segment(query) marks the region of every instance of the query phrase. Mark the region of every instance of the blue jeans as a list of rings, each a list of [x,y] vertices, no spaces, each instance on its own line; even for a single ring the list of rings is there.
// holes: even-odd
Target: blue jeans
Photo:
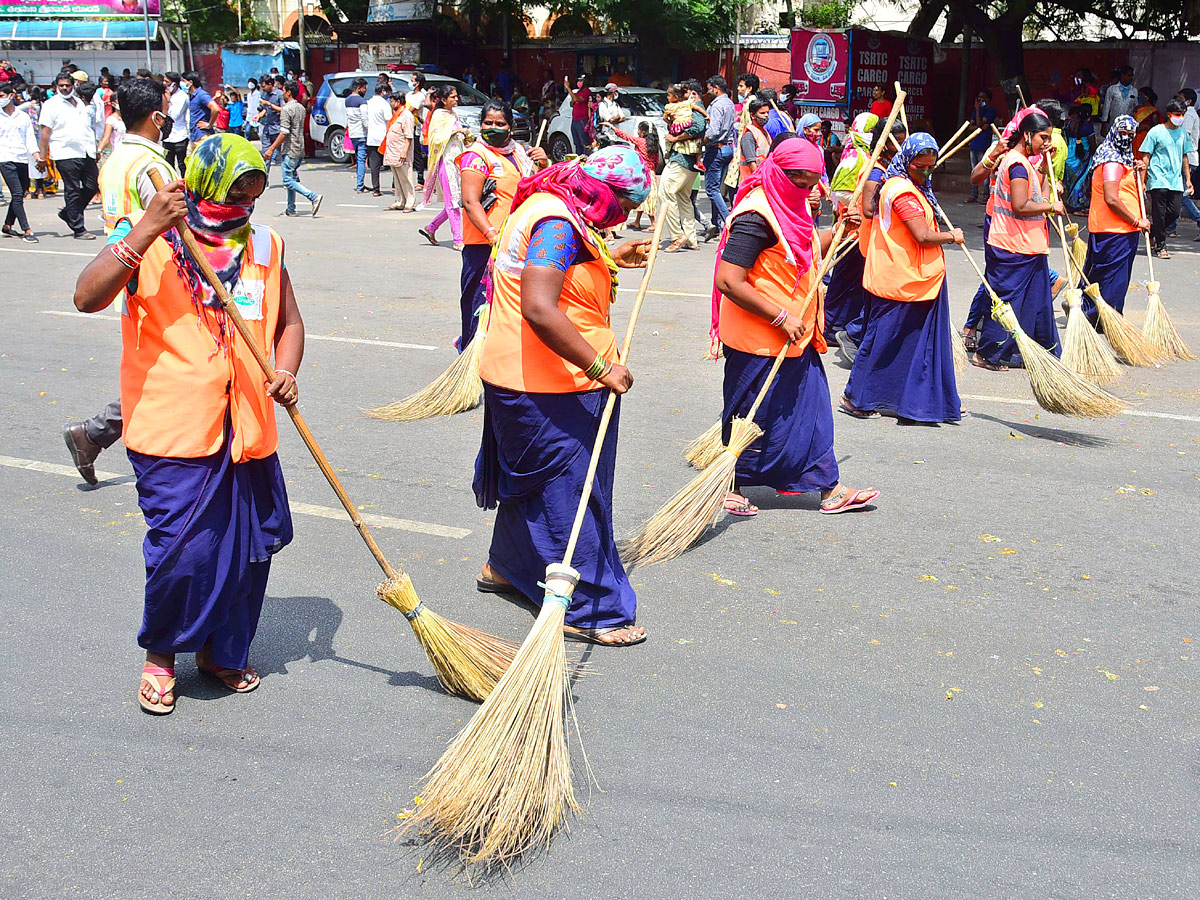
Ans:
[[[980,150],[969,149],[971,171],[983,160],[989,148],[986,147]],[[981,189],[985,199],[989,196],[988,182],[986,181],[981,185],[972,184],[970,190],[970,199],[978,201]]]
[[[264,129],[260,129],[260,148],[263,156],[279,134],[278,130],[271,132]],[[269,185],[269,176],[271,165],[271,160],[265,160],[265,171],[268,183]]]
[[[1182,211],[1183,215],[1200,224],[1200,211],[1197,207],[1191,196],[1185,192],[1182,197]]]
[[[282,162],[283,184],[287,190],[286,197],[286,212],[295,213],[295,197],[298,192],[310,201],[314,201],[318,195],[314,192],[304,187],[298,180],[297,172],[302,160],[283,155]]]
[[[364,188],[364,182],[366,171],[367,149],[365,138],[352,138],[351,141],[354,149],[356,173],[356,190],[361,192]]]
[[[580,120],[572,120],[571,127],[571,132],[575,148],[576,154],[583,155],[587,153],[587,149],[590,144],[587,134],[584,121]]]
[[[713,226],[721,228],[729,214],[729,209],[722,195],[722,186],[733,156],[733,144],[705,147],[703,159],[705,170],[704,178],[705,192],[711,204]]]

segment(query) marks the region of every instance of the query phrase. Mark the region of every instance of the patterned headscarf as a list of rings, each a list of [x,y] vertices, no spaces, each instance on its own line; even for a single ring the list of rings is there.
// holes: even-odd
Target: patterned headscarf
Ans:
[[[522,179],[518,185],[512,208],[513,213],[533,194],[543,192],[552,194],[562,200],[571,211],[581,229],[601,229],[614,227],[624,221],[626,214],[619,202],[622,198],[639,205],[649,196],[650,180],[647,168],[632,148],[612,146],[597,151],[585,160],[578,159],[556,164]]]
[[[1129,168],[1134,166],[1133,143],[1137,126],[1136,120],[1132,116],[1122,115],[1115,119],[1107,135],[1095,152],[1090,163],[1088,171],[1089,176],[1097,166],[1112,162],[1118,162]]]
[[[188,210],[186,221],[223,284],[232,291],[240,275],[242,259],[251,234],[250,218],[255,204],[232,204],[225,202],[232,186],[241,176],[253,172],[267,172],[260,151],[243,137],[228,132],[207,137],[198,144],[187,164],[184,195]],[[221,306],[176,233],[172,230],[168,238],[173,247],[175,260],[188,285],[194,301],[215,309]]]
[[[853,121],[849,130],[846,145],[838,165],[832,177],[830,186],[832,191],[852,191],[856,185],[859,174],[870,156],[871,132],[878,122],[878,117],[871,113],[865,112],[859,114]]]
[[[924,184],[913,182],[908,170],[909,165],[916,157],[925,152],[932,151],[936,154],[939,148],[936,140],[930,134],[919,132],[911,135],[905,140],[900,149],[893,157],[885,173],[885,178],[902,177],[914,185],[930,203],[935,213],[935,219],[941,221],[941,211],[932,187],[931,179],[927,178]]]

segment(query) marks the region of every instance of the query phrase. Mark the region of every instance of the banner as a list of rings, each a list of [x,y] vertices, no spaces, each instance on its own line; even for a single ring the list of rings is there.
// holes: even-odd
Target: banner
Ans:
[[[145,6],[149,16],[158,18],[160,14],[160,0],[95,0],[95,2],[79,2],[79,0],[9,0],[0,3],[0,16],[58,17],[134,16],[139,18],[143,16]]]
[[[807,29],[797,29],[792,32],[791,45],[792,81],[798,88],[796,103],[827,103],[846,104],[848,96],[848,78],[850,67],[850,45],[846,32],[831,32]]]
[[[915,40],[899,34],[887,34],[854,28],[851,39],[853,65],[851,103],[852,115],[869,109],[872,102],[872,91],[875,85],[886,86],[890,95],[894,82],[899,81],[908,96],[905,107],[909,120],[931,120],[928,80],[932,72],[932,42]]]
[[[432,20],[434,12],[434,6],[432,0],[370,0],[368,8],[367,22],[396,22]]]

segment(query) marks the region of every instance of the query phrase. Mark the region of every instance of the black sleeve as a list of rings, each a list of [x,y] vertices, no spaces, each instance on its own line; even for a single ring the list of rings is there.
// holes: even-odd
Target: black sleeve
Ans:
[[[731,224],[727,241],[722,254],[722,260],[747,269],[752,267],[760,254],[777,243],[777,238],[767,221],[759,213],[747,212],[736,217]]]

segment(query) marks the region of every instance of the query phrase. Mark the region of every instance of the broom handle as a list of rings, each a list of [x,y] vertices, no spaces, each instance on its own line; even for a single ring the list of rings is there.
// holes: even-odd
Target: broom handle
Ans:
[[[1143,180],[1140,171],[1135,166],[1135,175],[1137,182],[1139,194],[1139,211],[1143,219],[1147,218]],[[1149,232],[1147,230],[1146,235],[1147,259],[1149,268],[1149,281],[1155,281],[1153,262],[1153,254]]]
[[[908,122],[905,109],[901,105],[900,116],[901,120],[907,133],[908,130]],[[894,82],[894,90],[898,98],[903,93],[901,87],[900,83],[898,80]]]
[[[961,246],[968,260],[977,273],[980,279],[982,284],[994,302],[1001,302],[998,296],[988,282],[984,273],[980,268],[970,251],[964,242]],[[953,230],[954,227],[944,212],[939,207],[939,213],[943,222],[949,230]]]
[[[1060,217],[1052,213],[1047,216],[1054,222],[1054,226],[1059,236],[1067,269],[1068,278],[1074,281],[1075,268]],[[1058,186],[1054,172],[1053,159],[1047,159],[1047,169],[1053,198],[1058,199]]]
[[[540,126],[537,139],[534,145],[536,147],[540,147],[547,128],[548,120],[544,118]]]
[[[944,154],[940,151],[936,162],[934,168],[941,166],[944,162],[951,158],[955,155],[971,142],[975,137],[982,133],[982,129],[977,128],[969,134]]]
[[[594,478],[600,459],[601,452],[616,403],[618,394],[610,389],[594,442],[582,492],[562,562],[564,566],[570,567],[593,489]],[[620,354],[621,363],[627,366],[636,323],[647,292],[658,253],[662,233],[666,218],[666,202],[659,204],[651,246],[644,273],[632,307]]]
[[[945,151],[949,147],[955,143],[964,130],[968,128],[971,124],[970,120],[965,120],[954,134],[949,138],[938,152],[940,157]]]
[[[183,243],[213,290],[239,334],[251,351],[267,379],[272,382],[277,375],[267,357],[254,338],[236,305],[187,225],[182,221],[175,227]],[[285,407],[303,441],[348,514],[353,524],[388,579],[396,578],[398,574],[388,561],[359,515],[357,509],[347,494],[295,404]],[[161,190],[165,184],[158,170],[151,167],[148,172],[156,189]]]
[[[752,422],[785,358],[791,341],[785,340],[765,381],[747,415],[746,420]],[[819,265],[818,272],[805,299],[803,313],[807,311],[821,285],[822,280],[833,262],[834,252],[821,259],[820,238],[818,233],[814,245],[814,252]],[[881,139],[877,143],[864,170],[868,174],[856,186],[846,205],[847,209],[852,208],[861,196],[870,174],[877,163],[885,142]],[[906,94],[900,90],[881,134],[891,137],[891,130],[897,117],[902,110]],[[846,223],[844,217],[836,225],[831,243],[831,251],[838,247],[846,231]]]

